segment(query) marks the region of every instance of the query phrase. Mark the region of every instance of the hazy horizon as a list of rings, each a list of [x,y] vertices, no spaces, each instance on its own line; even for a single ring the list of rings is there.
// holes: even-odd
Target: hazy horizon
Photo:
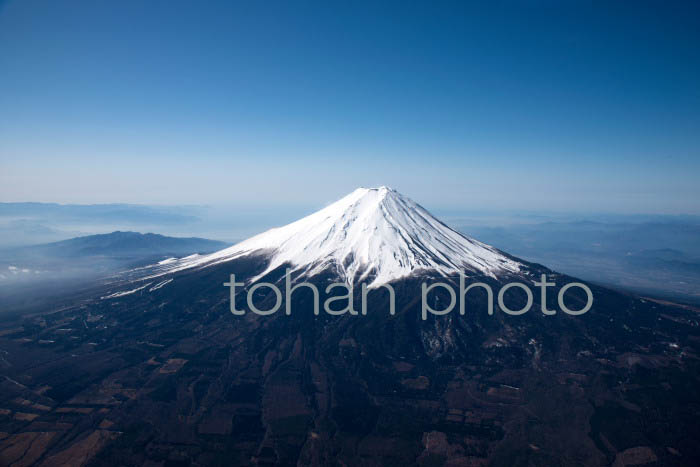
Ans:
[[[498,210],[441,209],[423,205],[443,222],[466,235],[496,247],[510,254],[586,280],[601,282],[610,286],[697,303],[698,298],[695,286],[700,265],[700,246],[697,241],[700,230],[700,216],[655,215]],[[118,268],[123,260],[87,259],[68,261],[60,271],[56,269],[61,263],[49,254],[42,263],[39,251],[66,246],[44,244],[81,236],[88,242],[96,240],[91,235],[119,231],[150,232],[182,238],[197,237],[222,241],[230,245],[274,227],[280,227],[311,213],[324,206],[270,207],[264,208],[208,206],[157,206],[118,204],[93,205],[15,204],[0,203],[0,280],[10,283],[60,277],[68,278],[90,269],[91,261],[104,267]]]
[[[194,236],[224,241],[238,241],[271,228],[281,226],[317,211],[335,200],[325,203],[286,205],[247,206],[243,205],[179,205],[123,203],[105,203],[87,204],[31,202],[35,209],[23,209],[24,202],[10,203],[0,202],[0,247],[3,243],[2,235],[11,236],[22,242],[16,244],[32,244],[115,231],[137,231],[143,233],[149,232],[180,237]],[[508,227],[527,224],[587,222],[639,224],[653,222],[681,222],[695,224],[700,223],[700,216],[691,214],[627,213],[562,210],[530,210],[444,207],[426,204],[413,199],[450,226],[497,227]],[[27,234],[42,228],[48,229],[45,236],[38,236],[43,240],[27,241],[32,236]]]

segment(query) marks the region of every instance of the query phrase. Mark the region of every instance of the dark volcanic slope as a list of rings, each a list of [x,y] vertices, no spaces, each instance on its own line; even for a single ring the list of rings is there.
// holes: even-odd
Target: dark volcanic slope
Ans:
[[[700,459],[698,416],[700,412],[698,388],[700,332],[695,312],[644,301],[593,286],[595,306],[584,316],[541,315],[536,292],[534,309],[526,315],[486,314],[483,295],[470,293],[466,316],[452,314],[420,321],[419,278],[397,282],[397,316],[388,316],[385,292],[372,292],[368,316],[312,316],[309,294],[294,295],[293,316],[233,316],[229,311],[228,290],[222,286],[232,272],[245,278],[265,269],[265,261],[251,258],[175,275],[173,281],[151,291],[155,283],[124,297],[92,301],[25,321],[0,336],[0,437],[0,457],[6,465],[15,462],[51,465],[80,455],[92,465],[188,465],[298,465],[597,465],[655,462],[664,465],[696,465]],[[323,274],[313,280],[321,287],[335,279]],[[279,268],[264,279],[274,281],[282,276]],[[552,273],[558,285],[572,280]],[[269,306],[269,297],[259,297],[261,309]],[[518,307],[516,292],[508,304]],[[531,274],[545,271],[533,264]]]

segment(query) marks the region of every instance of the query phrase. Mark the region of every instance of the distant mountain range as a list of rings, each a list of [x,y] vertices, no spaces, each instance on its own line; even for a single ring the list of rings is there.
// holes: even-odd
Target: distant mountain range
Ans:
[[[629,290],[647,295],[700,304],[700,220],[691,217],[679,218],[668,217],[634,222],[617,219],[612,222],[560,222],[530,223],[497,227],[487,227],[483,225],[461,225],[460,230],[469,232],[490,244],[506,250],[519,257],[544,264],[566,273],[602,284]]]
[[[194,237],[188,238],[170,237],[153,233],[147,233],[115,231],[111,233],[85,236],[57,242],[21,248],[20,251],[30,254],[58,258],[80,258],[97,256],[115,258],[138,258],[162,256],[166,255],[178,256],[216,251],[226,246],[225,242]]]
[[[64,289],[69,290],[77,285],[84,286],[102,279],[107,275],[126,269],[141,266],[167,258],[209,253],[227,247],[228,243],[200,238],[179,238],[150,233],[127,232],[117,231],[112,233],[84,236],[56,242],[36,245],[0,249],[0,298],[5,301],[4,306],[28,298],[39,299],[46,291],[53,290],[54,294]]]
[[[62,240],[87,234],[82,232],[106,231],[127,228],[137,230],[162,231],[184,225],[191,226],[199,221],[203,208],[195,206],[153,206],[126,204],[101,204],[89,205],[46,203],[28,203],[0,203],[0,248],[31,245]]]
[[[218,250],[226,246],[225,242],[200,238],[179,238],[150,233],[126,232],[117,231],[107,234],[89,235],[51,243],[13,248],[0,249],[0,261],[7,263],[16,263],[16,267],[32,267],[61,266],[66,269],[76,264],[89,261],[112,260],[122,262],[127,265],[134,262],[143,263],[170,256],[184,256],[196,253],[206,253]]]
[[[0,203],[0,217],[19,218],[41,218],[80,221],[88,219],[94,222],[110,221],[115,222],[130,222],[136,220],[164,223],[162,222],[172,223],[193,221],[197,218],[190,212],[183,213],[183,207],[167,206],[156,207],[130,204],[94,204],[90,205],[24,202],[16,203]]]

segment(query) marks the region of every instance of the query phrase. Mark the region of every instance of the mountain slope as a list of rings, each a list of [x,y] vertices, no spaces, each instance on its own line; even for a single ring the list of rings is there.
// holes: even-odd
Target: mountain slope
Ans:
[[[157,274],[168,273],[200,266],[210,266],[254,254],[267,254],[269,259],[268,267],[259,275],[263,275],[285,264],[292,265],[294,271],[311,276],[332,267],[345,281],[367,280],[372,287],[423,271],[436,272],[443,275],[464,271],[496,277],[499,273],[514,273],[519,271],[522,264],[492,247],[465,236],[448,227],[415,202],[387,187],[374,188],[360,188],[327,207],[288,225],[270,230],[228,248],[206,256],[195,257],[171,263],[161,269]]]

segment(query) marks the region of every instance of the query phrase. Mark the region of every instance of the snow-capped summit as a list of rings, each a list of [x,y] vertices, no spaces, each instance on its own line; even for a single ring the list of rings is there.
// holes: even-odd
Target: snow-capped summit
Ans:
[[[391,188],[383,186],[378,188],[359,188],[336,202],[312,214],[285,226],[269,230],[223,250],[207,255],[187,258],[161,266],[157,275],[195,267],[209,266],[254,254],[268,254],[269,264],[263,275],[287,263],[292,269],[311,275],[333,267],[347,282],[367,279],[368,285],[373,287],[419,272],[436,272],[442,274],[453,274],[463,270],[495,276],[500,273],[520,271],[521,264],[493,248],[459,233],[444,224],[419,205]]]

